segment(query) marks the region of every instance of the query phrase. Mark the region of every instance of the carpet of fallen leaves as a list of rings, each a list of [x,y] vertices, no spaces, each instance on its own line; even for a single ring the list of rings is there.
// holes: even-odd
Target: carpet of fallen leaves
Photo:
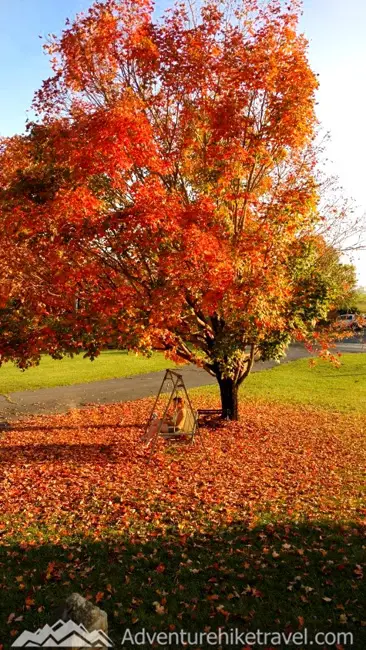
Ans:
[[[34,537],[35,528],[42,539],[42,528],[46,526],[48,539],[55,541],[65,535],[91,535],[95,538],[103,537],[105,531],[113,528],[147,536],[161,534],[168,528],[175,528],[183,535],[239,520],[253,527],[264,520],[301,520],[360,521],[362,517],[362,488],[365,465],[365,426],[360,418],[322,411],[313,411],[281,405],[246,404],[242,407],[241,422],[212,423],[201,429],[205,453],[199,439],[192,445],[160,441],[156,452],[148,464],[149,450],[138,441],[152,404],[150,398],[136,402],[71,411],[65,415],[35,417],[15,423],[0,441],[0,467],[2,483],[0,510],[2,534],[14,538]]]
[[[212,421],[201,427],[204,449],[198,437],[193,445],[160,442],[149,463],[149,449],[138,442],[153,402],[147,399],[137,402],[75,410],[63,415],[35,417],[13,423],[0,439],[0,592],[0,650],[7,650],[23,629],[35,630],[49,622],[51,613],[74,590],[107,610],[112,638],[120,645],[126,627],[159,631],[227,629],[283,631],[352,631],[355,650],[364,650],[366,624],[363,613],[363,530],[362,491],[365,465],[364,444],[365,425],[359,417],[283,405],[243,404],[240,423]],[[211,407],[218,406],[207,396],[194,406]]]

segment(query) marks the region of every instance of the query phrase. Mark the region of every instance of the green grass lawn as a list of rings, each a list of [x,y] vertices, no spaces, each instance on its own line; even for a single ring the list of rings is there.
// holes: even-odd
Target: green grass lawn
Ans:
[[[22,371],[11,363],[4,364],[0,369],[0,394],[6,394],[17,391],[32,390],[48,387],[77,384],[147,373],[162,370],[175,365],[164,357],[162,353],[154,352],[150,358],[143,356],[116,350],[103,351],[93,362],[80,356],[66,357],[61,360],[55,360],[45,355],[38,366]]]
[[[366,354],[344,354],[341,358],[341,365],[338,369],[324,361],[318,360],[315,366],[311,368],[308,358],[281,365],[270,370],[252,373],[242,386],[240,392],[241,399],[246,400],[258,399],[268,402],[281,402],[305,405],[318,408],[325,408],[343,412],[358,413],[366,413]],[[215,386],[204,387],[204,392],[208,394],[218,391]]]

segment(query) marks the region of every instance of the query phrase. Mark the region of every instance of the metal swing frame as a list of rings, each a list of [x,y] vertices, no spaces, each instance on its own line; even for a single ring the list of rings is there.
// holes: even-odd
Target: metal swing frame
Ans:
[[[206,451],[202,436],[198,424],[198,413],[193,407],[183,380],[183,376],[179,373],[173,370],[167,369],[156,398],[149,418],[146,425],[142,439],[146,436],[148,430],[154,418],[154,413],[160,397],[163,392],[164,386],[166,382],[171,381],[172,385],[169,398],[162,416],[160,419],[160,424],[155,435],[151,442],[150,459],[155,450],[158,438],[161,437],[168,440],[178,440],[184,438],[192,443],[197,435],[200,439],[204,452]],[[192,426],[189,431],[181,430],[172,426],[172,431],[164,432],[161,431],[161,426],[172,403],[173,397],[177,395],[179,391],[183,392],[185,398],[191,414],[192,422]]]

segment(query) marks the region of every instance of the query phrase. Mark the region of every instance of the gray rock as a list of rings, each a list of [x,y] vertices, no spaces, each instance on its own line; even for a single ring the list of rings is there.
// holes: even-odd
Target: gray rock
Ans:
[[[84,626],[88,632],[99,631],[104,632],[106,636],[108,633],[108,626],[107,613],[103,610],[93,604],[78,593],[73,593],[68,597],[60,608],[55,613],[55,621],[71,621],[75,624]],[[107,648],[109,644],[101,644],[93,647],[103,648]],[[67,650],[73,650],[72,648]]]
[[[65,600],[63,615],[61,618],[65,621],[70,619],[79,624],[83,624],[88,631],[101,630],[108,634],[108,624],[106,612],[93,604],[78,593],[73,593]]]

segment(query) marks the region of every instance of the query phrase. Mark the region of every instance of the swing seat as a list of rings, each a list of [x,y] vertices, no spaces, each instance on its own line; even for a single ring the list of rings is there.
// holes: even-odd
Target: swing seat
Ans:
[[[198,415],[196,411],[187,410],[186,416],[182,428],[178,427],[170,426],[168,432],[164,432],[160,431],[159,436],[164,438],[172,440],[182,438],[186,438],[193,441],[196,432],[198,421]]]
[[[146,435],[151,423],[155,416],[156,408],[160,396],[164,391],[164,387],[168,381],[172,384],[172,389],[168,391],[171,393],[161,419],[163,422],[164,420],[172,401],[174,395],[177,395],[178,391],[182,390],[186,403],[186,413],[184,422],[177,426],[170,426],[167,432],[160,431],[157,429],[151,441],[152,442],[148,461],[149,463],[155,450],[158,437],[161,437],[167,440],[183,440],[187,442],[193,442],[197,435],[200,441],[205,454],[207,456],[201,433],[198,424],[198,412],[193,409],[191,402],[184,383],[182,375],[172,370],[167,369],[158,393],[154,403],[150,417],[146,425],[144,434],[140,440],[142,441],[146,440]]]

